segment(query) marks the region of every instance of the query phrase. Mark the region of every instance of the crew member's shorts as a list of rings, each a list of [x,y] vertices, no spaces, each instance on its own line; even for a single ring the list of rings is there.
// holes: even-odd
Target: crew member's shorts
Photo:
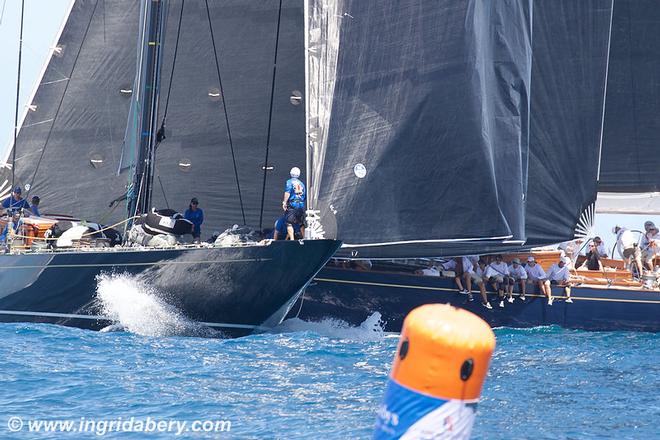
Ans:
[[[635,259],[641,257],[641,252],[638,246],[634,246],[634,247],[624,249],[623,254],[624,258],[627,259],[631,257]]]
[[[492,283],[496,283],[501,284],[505,286],[508,286],[513,284],[513,278],[507,276],[497,275],[499,276],[494,276],[490,277],[489,281]]]
[[[304,208],[298,208],[288,207],[286,213],[286,222],[289,224],[297,224],[301,225],[304,224]]]
[[[651,248],[648,249],[642,252],[642,258],[645,263],[652,263],[655,257],[655,249]]]
[[[472,282],[479,285],[483,283],[483,278],[479,276],[474,272],[469,272]]]

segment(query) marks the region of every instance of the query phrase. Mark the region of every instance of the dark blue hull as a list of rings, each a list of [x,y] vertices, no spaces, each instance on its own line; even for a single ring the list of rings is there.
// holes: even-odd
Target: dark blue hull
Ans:
[[[488,293],[494,309],[488,310],[481,305],[480,295],[475,292],[474,301],[469,302],[467,296],[458,293],[453,281],[449,279],[383,271],[370,271],[325,267],[306,290],[302,307],[298,303],[294,309],[302,319],[316,320],[328,317],[338,318],[357,326],[374,312],[381,312],[387,331],[400,332],[404,317],[414,308],[427,303],[448,303],[474,312],[494,327],[502,326],[523,328],[545,325],[557,325],[568,328],[603,331],[626,330],[660,332],[660,292],[644,290],[628,290],[608,288],[573,287],[572,292],[573,303],[569,304],[564,301],[563,289],[553,287],[553,295],[558,296],[552,306],[534,289],[530,287],[525,303],[516,298],[513,304],[506,302],[504,308],[498,308],[495,293]]]
[[[102,313],[96,296],[97,276],[104,273],[125,273],[137,276],[140,281],[151,287],[166,303],[175,307],[188,318],[218,328],[229,335],[242,335],[277,325],[285,316],[304,288],[338,248],[340,242],[332,240],[315,240],[302,242],[274,242],[267,246],[253,246],[222,248],[199,248],[160,250],[143,250],[117,249],[100,252],[72,252],[44,254],[0,255],[0,322],[44,322],[98,330],[111,323]]]

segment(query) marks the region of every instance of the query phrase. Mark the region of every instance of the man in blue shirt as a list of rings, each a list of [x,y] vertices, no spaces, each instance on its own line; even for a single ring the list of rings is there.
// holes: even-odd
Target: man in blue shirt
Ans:
[[[5,226],[0,234],[0,243],[7,243],[7,239],[11,229],[13,230],[13,234],[18,234],[21,226],[23,225],[23,221],[20,216],[20,214],[17,210],[13,212],[12,217]]]
[[[189,207],[184,214],[184,218],[192,222],[193,224],[193,229],[192,233],[193,239],[193,243],[199,243],[201,234],[201,226],[204,218],[202,209],[198,207],[198,201],[196,198],[192,198]]]
[[[38,207],[40,203],[40,198],[37,196],[33,196],[31,200],[32,205],[31,205],[30,209],[32,213],[33,216],[37,217],[41,217],[41,215]]]
[[[300,175],[300,169],[294,166],[290,171],[291,178],[287,180],[282,205],[282,207],[286,214],[287,232],[287,239],[294,240],[294,225],[299,225],[302,236],[304,237],[304,211],[306,196],[305,186],[302,181],[298,179]]]
[[[17,211],[23,209],[28,209],[31,207],[26,200],[22,199],[21,190],[20,186],[16,186],[13,191],[12,195],[3,201],[2,207],[11,211]]]
[[[287,237],[287,226],[286,215],[284,215],[279,218],[275,221],[272,238],[274,240],[285,240]],[[302,238],[300,231],[300,224],[293,224],[295,238]]]

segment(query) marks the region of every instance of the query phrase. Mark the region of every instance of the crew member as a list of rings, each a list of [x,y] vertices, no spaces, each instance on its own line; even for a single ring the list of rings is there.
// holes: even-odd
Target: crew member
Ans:
[[[294,240],[294,225],[299,225],[301,233],[304,238],[304,209],[306,197],[306,193],[305,186],[299,178],[301,172],[298,167],[293,167],[290,171],[290,179],[287,180],[282,204],[282,208],[286,212],[287,234],[287,239]]]
[[[31,211],[33,216],[40,217],[41,217],[40,211],[39,210],[40,198],[37,196],[33,196],[31,200],[31,204],[30,211]]]
[[[617,247],[620,254],[628,266],[632,269],[631,260],[634,262],[637,271],[637,275],[640,279],[643,274],[643,270],[641,258],[641,251],[636,240],[635,239],[633,233],[629,230],[616,225],[613,229],[613,233],[616,234]]]
[[[204,219],[203,210],[198,207],[199,203],[197,198],[192,198],[189,207],[184,214],[184,218],[192,222],[193,224],[192,236],[193,238],[193,243],[199,243],[201,234],[201,226]]]
[[[571,260],[567,257],[561,257],[558,263],[555,263],[551,266],[547,275],[550,283],[564,288],[564,291],[567,298],[566,303],[572,303],[571,294],[570,277],[569,264]]]
[[[12,195],[5,199],[2,204],[2,207],[11,211],[15,211],[25,209],[29,209],[30,207],[29,203],[26,200],[22,199],[22,191],[20,186],[16,186],[13,191]]]
[[[287,226],[286,215],[282,215],[281,217],[277,219],[274,225],[272,236],[272,240],[285,240],[287,237]],[[293,226],[294,230],[294,234],[295,238],[302,238],[302,235],[300,233],[300,224],[294,224]]]

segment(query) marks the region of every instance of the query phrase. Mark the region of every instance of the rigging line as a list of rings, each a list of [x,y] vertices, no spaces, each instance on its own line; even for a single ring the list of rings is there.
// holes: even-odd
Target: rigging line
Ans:
[[[2,8],[0,14],[0,25],[1,25],[3,20],[5,9],[6,4],[6,0],[3,0]]]
[[[168,88],[165,106],[163,115],[163,119],[161,127],[164,127],[169,105],[171,90],[172,89],[173,77],[177,58],[181,29],[183,13],[185,2],[185,0],[181,0],[181,7],[178,20],[177,33],[173,57],[172,67],[170,75]]]
[[[160,186],[167,208],[170,209],[170,208],[166,195],[164,187],[162,183],[162,181],[159,175],[157,175]]]
[[[22,53],[23,34],[24,24],[24,14],[25,0],[22,0],[21,5],[21,17],[19,39],[18,64],[17,73],[16,99],[14,129],[14,143],[12,151],[12,182],[11,191],[13,191],[15,187],[16,161],[16,149],[18,133],[19,106],[20,88]],[[10,194],[10,208],[13,200],[13,195]]]
[[[282,11],[282,0],[279,0],[279,6],[274,57],[271,90],[268,125],[266,145],[265,158],[263,170],[264,170],[263,178],[262,193],[260,211],[259,230],[262,231],[263,212],[264,210],[265,194],[268,166],[269,150],[270,145],[272,121],[274,97],[276,75],[277,59],[279,44],[280,27]]]
[[[34,182],[44,156],[56,121],[62,106],[64,98],[65,97],[76,67],[78,59],[81,53],[95,14],[96,9],[98,5],[98,0],[97,0],[92,11],[79,47],[74,60],[70,75],[68,75],[69,79],[66,83],[58,104],[53,121],[49,129],[38,161],[31,179],[32,184],[26,195],[26,200],[29,199],[30,192],[34,186]]]
[[[225,120],[227,128],[228,138],[232,157],[233,165],[241,210],[244,225],[246,224],[246,220],[239,179],[238,172],[231,133],[228,116],[224,91],[222,83],[217,52],[210,13],[208,4],[208,0],[205,0],[206,9],[214,55],[215,59],[215,63],[219,84],[221,99],[223,107]]]

